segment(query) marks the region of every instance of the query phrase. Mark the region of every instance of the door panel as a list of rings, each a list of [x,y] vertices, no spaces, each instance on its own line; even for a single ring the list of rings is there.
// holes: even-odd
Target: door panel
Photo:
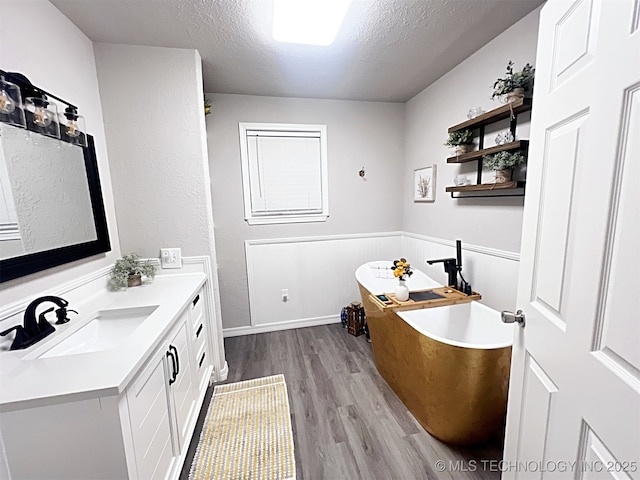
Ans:
[[[636,279],[640,264],[640,60],[640,42],[638,0],[548,0],[541,12],[523,228],[517,307],[526,312],[526,327],[519,330],[514,341],[505,448],[505,461],[553,462],[577,462],[569,472],[557,470],[526,472],[507,469],[502,478],[623,478],[640,479],[640,305]]]
[[[563,287],[566,279],[567,257],[572,209],[574,208],[573,188],[578,162],[581,135],[586,135],[586,125],[588,118],[588,111],[582,111],[560,122],[546,131],[542,170],[544,176],[538,244],[536,256],[537,262],[535,274],[536,280],[533,298],[543,303],[556,314],[559,326],[564,330],[566,321],[562,316],[561,310]],[[546,209],[553,210],[553,215],[545,215]]]

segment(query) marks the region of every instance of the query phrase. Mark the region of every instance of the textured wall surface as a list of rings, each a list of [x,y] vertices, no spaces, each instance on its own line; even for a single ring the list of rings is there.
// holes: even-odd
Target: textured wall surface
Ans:
[[[218,94],[208,96],[213,99],[212,114],[207,117],[207,125],[213,200],[213,206],[221,289],[222,319],[225,328],[249,325],[249,306],[245,263],[244,240],[392,231],[399,230],[401,225],[403,162],[404,104],[300,99]],[[248,226],[244,218],[238,122],[308,123],[327,125],[328,145],[329,205],[330,216],[326,222],[301,224],[263,225]],[[363,181],[357,173],[364,166],[367,173]],[[287,268],[297,268],[286,263],[287,259],[282,259]]]
[[[112,178],[122,251],[126,253],[135,252],[144,257],[158,257],[161,247],[180,247],[184,256],[211,255],[213,248],[212,223],[207,166],[201,78],[199,74],[200,60],[197,52],[193,50],[102,44],[96,44],[95,48],[105,125],[112,170]]]
[[[85,117],[88,132],[95,136],[96,152],[111,242],[112,251],[34,274],[2,284],[2,303],[6,304],[27,297],[40,295],[59,285],[113,263],[120,255],[109,168],[93,47],[92,43],[86,36],[49,2],[44,0],[19,1],[2,0],[0,19],[0,65],[3,70],[22,72],[35,84],[74,103]],[[25,34],[26,25],[30,31],[39,33]]]
[[[446,163],[446,158],[450,156],[450,150],[443,145],[447,137],[447,128],[464,121],[470,108],[479,106],[487,111],[500,105],[490,100],[493,82],[504,74],[507,62],[513,59],[518,69],[528,62],[535,63],[539,12],[538,8],[504,32],[407,103],[406,112],[406,132],[404,182],[404,211],[403,230],[445,239],[459,239],[472,244],[515,252],[519,252],[522,225],[523,197],[509,198],[493,198],[453,199],[444,190],[446,186],[453,185],[453,179],[459,173],[466,174],[474,179],[476,163],[472,162],[459,165]],[[436,202],[432,203],[414,203],[411,193],[414,170],[432,164],[437,164]],[[517,134],[521,138],[528,139],[527,117],[523,115]],[[494,145],[495,132],[485,141],[486,146]],[[502,124],[505,129],[509,124]]]

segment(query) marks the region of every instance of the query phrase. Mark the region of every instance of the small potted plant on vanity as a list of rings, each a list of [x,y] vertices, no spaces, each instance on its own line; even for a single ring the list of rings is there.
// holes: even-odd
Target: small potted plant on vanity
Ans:
[[[407,301],[409,298],[409,290],[405,283],[405,281],[414,273],[410,265],[404,257],[398,260],[394,260],[393,265],[391,268],[393,270],[395,278],[398,278],[399,282],[395,289],[396,300],[401,301]]]
[[[474,138],[473,131],[466,129],[449,133],[448,140],[443,144],[446,146],[453,147],[455,150],[455,154],[458,155],[469,152],[471,149],[473,144]]]
[[[514,152],[502,151],[495,154],[483,156],[483,167],[490,169],[495,171],[495,183],[504,183],[510,181],[512,177],[512,172],[514,167],[525,162],[525,157],[519,152]]]
[[[514,72],[513,67],[514,63],[510,60],[507,65],[505,78],[498,78],[493,85],[493,93],[491,98],[501,97],[504,103],[510,103],[515,101],[519,98],[523,98],[526,92],[531,92],[533,85],[535,70],[528,62],[520,71]]]
[[[133,253],[129,255],[125,255],[120,259],[116,261],[111,272],[111,282],[114,289],[117,290],[129,287],[138,286],[142,284],[142,276],[145,276],[149,279],[154,279],[156,272],[156,266],[152,264],[148,260],[143,262],[137,254]]]

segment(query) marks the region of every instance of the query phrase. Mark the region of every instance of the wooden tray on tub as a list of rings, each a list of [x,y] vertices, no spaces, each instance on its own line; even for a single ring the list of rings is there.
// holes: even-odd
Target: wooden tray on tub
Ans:
[[[398,301],[395,296],[395,293],[384,293],[389,300],[388,304],[384,302],[372,293],[369,297],[375,306],[382,311],[387,311],[408,310],[439,307],[471,302],[483,298],[478,292],[473,291],[471,295],[467,295],[451,287],[439,287],[430,289],[414,291],[410,292],[410,298],[406,301]]]

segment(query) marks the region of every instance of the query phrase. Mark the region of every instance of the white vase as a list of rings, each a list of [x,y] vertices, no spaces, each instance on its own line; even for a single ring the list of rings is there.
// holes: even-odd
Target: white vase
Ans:
[[[407,301],[409,298],[409,290],[407,286],[406,285],[404,280],[399,280],[399,284],[395,287],[395,292],[396,300],[400,301],[401,302]]]

